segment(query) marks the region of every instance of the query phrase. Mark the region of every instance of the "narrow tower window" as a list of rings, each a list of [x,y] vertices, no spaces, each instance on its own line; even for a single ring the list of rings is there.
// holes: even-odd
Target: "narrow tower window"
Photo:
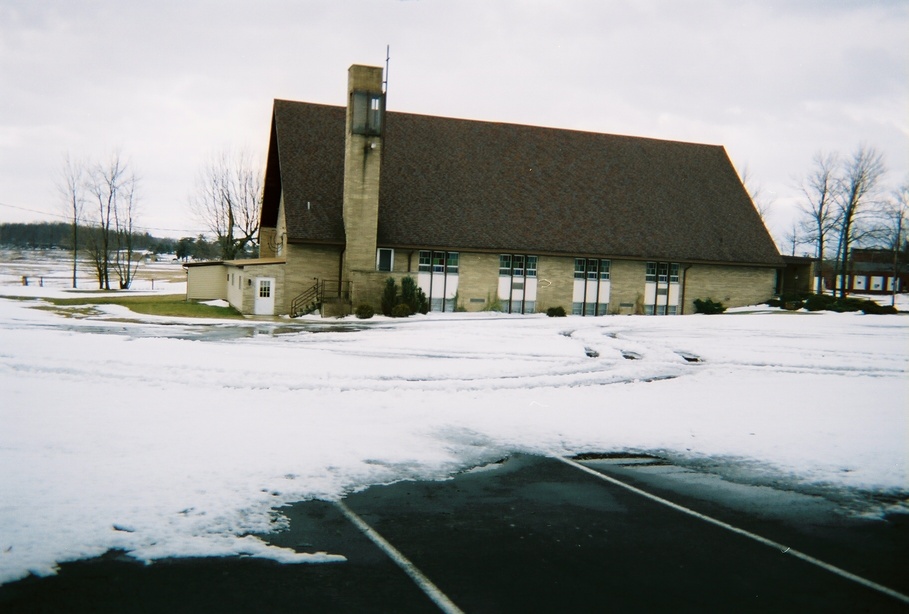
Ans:
[[[378,93],[355,91],[352,95],[352,123],[351,130],[353,134],[372,136],[381,136],[383,128],[384,104],[384,94]]]

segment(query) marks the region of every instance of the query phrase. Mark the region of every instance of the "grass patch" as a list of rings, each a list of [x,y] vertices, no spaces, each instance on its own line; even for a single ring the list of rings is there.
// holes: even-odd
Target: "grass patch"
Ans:
[[[239,319],[243,317],[234,307],[222,307],[187,301],[184,294],[173,295],[130,296],[116,295],[94,297],[72,298],[49,298],[43,299],[58,307],[97,305],[121,305],[138,314],[174,317],[207,318],[220,318]]]
[[[103,315],[102,311],[94,307],[84,305],[78,306],[37,305],[34,308],[39,310],[48,311],[63,317],[80,319],[93,317]]]

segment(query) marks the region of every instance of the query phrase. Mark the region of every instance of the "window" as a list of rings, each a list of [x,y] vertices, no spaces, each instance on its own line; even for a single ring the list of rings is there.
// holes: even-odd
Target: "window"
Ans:
[[[598,271],[597,260],[593,259],[588,259],[586,264],[587,278],[589,280],[596,280],[598,277]]]
[[[582,258],[575,258],[575,262],[574,279],[584,279],[585,275],[586,267],[586,259]],[[574,315],[581,315],[578,313]]]
[[[511,256],[506,254],[507,255],[500,255],[499,270],[499,276],[511,276]]]
[[[444,272],[445,260],[445,252],[432,252],[432,272]]]
[[[421,250],[419,253],[419,261],[418,270],[421,272],[430,272],[431,270],[432,255],[430,251],[426,250]]]
[[[377,252],[377,271],[390,272],[393,270],[393,262],[394,250],[389,248],[379,248]]]
[[[656,262],[646,262],[645,282],[657,282],[661,284],[670,283],[679,283],[679,276],[680,266],[678,263]]]
[[[601,280],[610,280],[610,260],[601,259],[600,262],[600,267],[599,276]]]
[[[668,263],[663,262],[658,264],[658,272],[657,279],[658,283],[666,283],[668,280]]]
[[[419,255],[418,271],[423,272],[429,272],[454,274],[458,274],[459,264],[459,252],[447,252],[424,250],[420,250]]]
[[[524,256],[518,255],[513,255],[512,258],[513,272],[513,276],[520,277],[524,277],[524,267],[525,261]]]
[[[259,285],[259,298],[269,298],[271,295],[271,280],[260,280]]]
[[[538,256],[523,255],[503,254],[500,255],[499,270],[499,275],[512,277],[537,277]]]
[[[352,95],[352,121],[351,130],[353,134],[372,136],[378,136],[382,134],[383,127],[382,123],[384,112],[384,95],[380,93],[354,91]]]

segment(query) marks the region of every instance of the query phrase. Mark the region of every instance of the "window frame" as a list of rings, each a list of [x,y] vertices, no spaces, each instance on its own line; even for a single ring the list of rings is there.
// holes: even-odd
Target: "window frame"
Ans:
[[[645,282],[657,282],[657,262],[646,262],[645,275]]]
[[[394,268],[394,248],[383,248],[377,248],[376,263],[376,270],[380,272],[393,272]],[[383,254],[388,254],[388,268],[386,269],[382,268],[382,258]]]
[[[373,136],[382,136],[384,127],[383,123],[385,104],[385,96],[381,93],[356,90],[351,93],[351,133],[356,135]]]
[[[499,254],[499,277],[507,277],[536,278],[538,273],[538,267],[539,257],[536,255],[524,254]]]
[[[260,279],[258,282],[258,298],[271,298],[271,288],[272,284],[270,279]]]

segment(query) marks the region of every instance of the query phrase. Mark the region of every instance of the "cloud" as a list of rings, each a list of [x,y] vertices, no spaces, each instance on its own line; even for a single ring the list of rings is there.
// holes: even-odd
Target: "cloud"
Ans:
[[[214,151],[227,145],[248,146],[264,154],[274,97],[343,105],[347,66],[354,63],[384,65],[386,44],[391,46],[388,108],[401,111],[724,144],[738,167],[748,166],[755,178],[785,206],[795,197],[791,177],[807,172],[813,152],[823,148],[848,152],[863,141],[884,151],[895,182],[909,169],[905,107],[909,104],[909,5],[899,2],[640,1],[635,3],[478,0],[256,2],[201,1],[136,3],[102,1],[57,3],[6,2],[0,13],[0,202],[50,213],[57,210],[51,185],[63,151],[100,158],[118,146],[133,159],[144,179],[145,224],[188,232],[200,230],[184,204],[199,165]],[[0,221],[29,217],[28,213],[0,206]]]

